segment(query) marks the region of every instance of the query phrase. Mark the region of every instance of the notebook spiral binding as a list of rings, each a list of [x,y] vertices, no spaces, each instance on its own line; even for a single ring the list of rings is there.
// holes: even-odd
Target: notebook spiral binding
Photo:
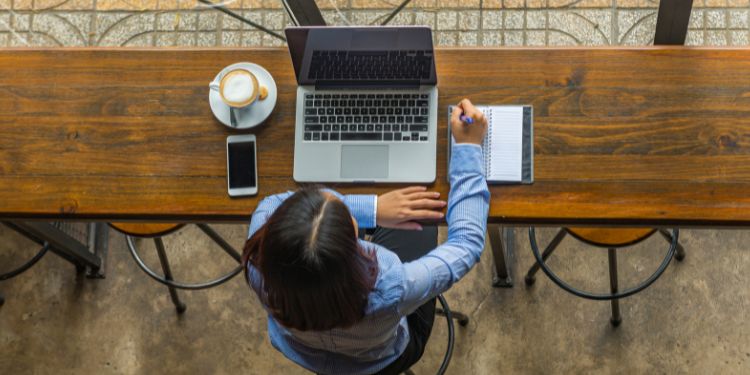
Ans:
[[[486,177],[490,171],[492,160],[492,153],[488,151],[492,150],[492,138],[489,132],[491,129],[490,127],[483,141],[483,147],[482,147],[484,155],[484,173]],[[484,114],[488,124],[492,124],[492,111],[490,110]]]

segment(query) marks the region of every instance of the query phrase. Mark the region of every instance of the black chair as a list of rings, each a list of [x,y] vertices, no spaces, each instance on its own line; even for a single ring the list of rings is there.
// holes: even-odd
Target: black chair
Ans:
[[[639,228],[618,229],[606,228],[561,228],[556,235],[541,254],[537,245],[535,230],[532,226],[529,230],[529,237],[532,250],[537,262],[530,268],[525,278],[526,285],[530,286],[534,284],[536,272],[540,269],[557,285],[571,294],[584,298],[595,300],[607,300],[611,301],[612,313],[611,324],[616,327],[620,325],[622,320],[619,308],[619,299],[633,295],[647,288],[661,276],[668,266],[673,257],[679,261],[683,260],[686,253],[678,241],[679,229],[673,229],[671,234],[663,229]],[[546,261],[567,234],[594,246],[608,248],[610,286],[610,293],[598,294],[580,290],[573,287],[561,279],[547,266]],[[619,290],[618,283],[616,251],[620,248],[631,246],[648,238],[657,232],[669,242],[670,246],[665,257],[655,272],[635,287],[623,291]]]
[[[437,372],[438,375],[441,375],[445,373],[452,357],[455,339],[455,327],[453,323],[454,318],[458,322],[461,327],[469,325],[469,317],[461,312],[453,311],[450,308],[447,301],[441,293],[436,297],[441,306],[435,309],[435,313],[438,315],[445,316],[448,330],[448,341],[446,351],[442,362]],[[366,230],[362,230],[358,233],[361,239],[365,239],[365,235],[372,235],[374,230],[370,229]],[[413,372],[409,369],[403,372],[408,375],[413,375]]]
[[[455,328],[453,322],[454,319],[458,321],[459,325],[463,327],[467,326],[469,322],[469,317],[462,313],[456,311],[452,311],[443,295],[439,294],[437,297],[441,307],[436,310],[436,314],[445,316],[448,330],[448,341],[446,351],[442,362],[436,374],[439,375],[444,375],[452,358],[453,350],[455,342]],[[411,375],[415,374],[410,370],[406,370],[404,374]]]
[[[161,238],[182,228],[184,224],[150,224],[128,223],[109,223],[112,228],[126,235],[127,246],[137,265],[150,277],[160,283],[167,286],[171,299],[179,314],[185,312],[186,306],[180,299],[176,289],[197,290],[214,287],[222,284],[242,272],[241,257],[240,253],[231,246],[225,240],[206,224],[196,224],[202,231],[240,264],[230,272],[216,279],[207,282],[191,284],[180,282],[174,280],[163,242]],[[163,272],[163,276],[150,269],[141,258],[135,244],[134,237],[153,239]]]
[[[459,325],[463,327],[469,325],[469,317],[462,313],[451,310],[446,300],[441,293],[437,297],[441,307],[436,309],[436,314],[444,316],[446,319],[448,331],[448,341],[446,351],[444,357],[438,370],[435,374],[440,375],[444,375],[451,361],[455,342],[455,327],[453,321],[454,319],[458,321]],[[410,375],[416,375],[408,368],[403,374]]]

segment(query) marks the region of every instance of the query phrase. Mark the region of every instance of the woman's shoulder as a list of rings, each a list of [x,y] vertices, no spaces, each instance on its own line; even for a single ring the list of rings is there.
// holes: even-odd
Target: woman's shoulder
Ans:
[[[394,306],[400,301],[403,294],[403,265],[396,254],[389,250],[380,246],[373,244],[368,244],[375,253],[378,264],[378,275],[372,292],[370,293],[368,310],[373,311]]]

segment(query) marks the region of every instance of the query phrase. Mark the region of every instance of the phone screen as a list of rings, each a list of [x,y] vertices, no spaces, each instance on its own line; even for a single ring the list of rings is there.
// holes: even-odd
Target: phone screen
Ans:
[[[228,142],[229,188],[247,188],[256,186],[255,155],[255,141],[247,142]]]

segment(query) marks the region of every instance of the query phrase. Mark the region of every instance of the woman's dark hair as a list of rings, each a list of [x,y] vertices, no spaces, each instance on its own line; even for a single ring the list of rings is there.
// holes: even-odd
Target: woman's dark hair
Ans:
[[[245,243],[243,258],[246,271],[248,261],[262,274],[262,290],[259,294],[262,301],[270,310],[273,317],[284,326],[304,331],[310,330],[317,331],[348,327],[362,319],[370,292],[373,288],[377,274],[377,264],[374,253],[370,253],[359,246],[354,225],[348,209],[342,201],[317,189],[307,188],[297,192],[284,201],[269,218],[266,223]]]

